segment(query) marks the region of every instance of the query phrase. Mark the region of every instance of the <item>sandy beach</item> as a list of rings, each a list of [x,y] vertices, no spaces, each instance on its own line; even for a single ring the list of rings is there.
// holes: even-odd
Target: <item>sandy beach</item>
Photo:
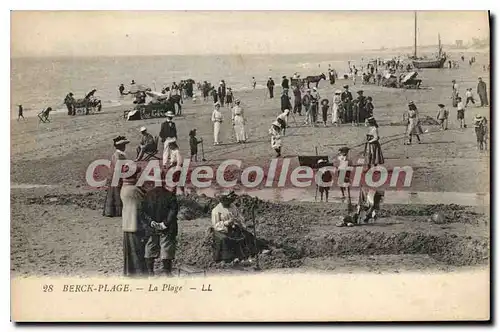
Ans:
[[[103,191],[86,189],[85,172],[89,164],[96,159],[109,159],[113,152],[112,139],[118,135],[125,135],[131,142],[126,151],[133,157],[140,138],[139,128],[145,125],[152,134],[157,135],[164,118],[125,122],[122,112],[130,106],[106,107],[98,114],[71,117],[64,114],[53,114],[50,123],[38,123],[36,117],[27,117],[26,121],[11,120],[11,246],[11,273],[19,274],[117,275],[121,273],[121,219],[102,217]],[[409,206],[394,204],[383,204],[381,217],[375,224],[348,229],[334,227],[339,218],[346,210],[338,199],[340,193],[334,191],[332,203],[288,202],[259,202],[259,236],[273,245],[273,250],[261,259],[265,269],[293,268],[352,271],[388,271],[412,269],[455,269],[460,266],[473,266],[489,264],[489,205],[479,207],[435,204]],[[425,70],[418,73],[424,84],[420,90],[394,89],[339,80],[334,86],[325,81],[320,82],[319,91],[322,97],[332,99],[333,91],[348,83],[353,94],[360,88],[373,99],[387,167],[410,165],[415,170],[410,191],[453,193],[489,193],[490,184],[489,153],[477,151],[472,119],[477,113],[489,118],[490,108],[468,107],[464,115],[469,128],[459,130],[455,110],[451,106],[451,79],[457,79],[462,96],[467,88],[476,89],[478,76],[482,76],[490,89],[488,73],[478,64],[471,68],[465,66],[455,70]],[[268,133],[269,125],[280,112],[279,87],[273,99],[267,98],[265,90],[239,92],[234,96],[240,99],[247,118],[248,141],[245,145],[235,144],[228,107],[223,110],[225,121],[222,126],[222,145],[214,147],[210,118],[213,107],[211,102],[187,100],[183,105],[183,115],[174,119],[177,125],[180,149],[185,157],[189,156],[188,132],[195,127],[203,139],[207,162],[198,164],[216,165],[225,159],[243,159],[245,164],[263,165],[273,156]],[[283,156],[293,158],[302,155],[314,155],[316,146],[320,155],[335,156],[340,145],[352,146],[352,155],[361,155],[366,127],[303,126],[304,118],[295,114],[284,138]],[[232,269],[211,263],[206,243],[206,232],[210,224],[207,209],[215,203],[210,198],[194,196],[181,198],[183,214],[179,223],[180,234],[176,266],[182,264],[217,271]],[[449,131],[440,131],[437,125],[424,125],[423,144],[403,145],[402,113],[411,99],[418,106],[421,117],[435,117],[438,103],[444,103],[450,112]],[[446,225],[431,224],[428,219],[435,211],[443,211],[448,217]],[[246,207],[245,196],[239,202]]]

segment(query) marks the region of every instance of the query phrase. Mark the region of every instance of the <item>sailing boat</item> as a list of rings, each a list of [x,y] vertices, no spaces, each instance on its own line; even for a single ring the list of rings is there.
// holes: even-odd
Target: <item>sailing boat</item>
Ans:
[[[413,61],[413,66],[418,69],[427,68],[443,68],[444,64],[446,61],[446,54],[442,52],[442,48],[440,36],[438,33],[438,41],[439,45],[438,52],[438,56],[433,59],[421,59],[417,58],[417,13],[415,12],[415,24],[414,47],[414,56],[412,57]]]

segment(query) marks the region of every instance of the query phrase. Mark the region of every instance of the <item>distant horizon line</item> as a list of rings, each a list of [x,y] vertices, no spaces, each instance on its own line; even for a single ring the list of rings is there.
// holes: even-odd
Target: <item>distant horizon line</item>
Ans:
[[[152,57],[159,56],[157,57],[166,56],[221,56],[244,55],[258,56],[267,55],[316,55],[339,54],[349,54],[359,52],[389,52],[387,51],[401,52],[407,49],[413,49],[414,45],[391,47],[384,48],[382,45],[380,48],[362,49],[348,51],[316,52],[304,52],[282,53],[224,53],[188,54],[189,53],[183,54],[114,54],[78,55],[37,55],[11,56],[10,59],[22,59],[45,58],[84,58],[107,57]],[[430,44],[428,45],[419,45],[418,48],[436,47],[438,45]],[[444,45],[453,48],[450,50],[456,49],[454,44]],[[468,50],[464,48],[465,51]]]

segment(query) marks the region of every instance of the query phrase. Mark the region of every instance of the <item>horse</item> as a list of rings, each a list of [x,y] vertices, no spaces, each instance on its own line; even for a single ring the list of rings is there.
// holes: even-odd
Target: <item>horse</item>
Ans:
[[[316,76],[308,76],[302,80],[307,84],[307,88],[309,88],[310,83],[314,83],[316,84],[316,88],[318,87],[319,83],[322,79],[326,80],[326,77],[324,73],[321,74]]]

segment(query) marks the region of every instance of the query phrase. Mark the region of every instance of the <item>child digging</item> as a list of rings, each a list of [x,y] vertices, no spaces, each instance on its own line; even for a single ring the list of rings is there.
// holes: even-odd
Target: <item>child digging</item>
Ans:
[[[197,162],[198,144],[199,144],[204,140],[202,139],[197,139],[196,134],[196,129],[194,129],[189,132],[189,141],[191,153],[191,157],[190,160],[193,161]]]

